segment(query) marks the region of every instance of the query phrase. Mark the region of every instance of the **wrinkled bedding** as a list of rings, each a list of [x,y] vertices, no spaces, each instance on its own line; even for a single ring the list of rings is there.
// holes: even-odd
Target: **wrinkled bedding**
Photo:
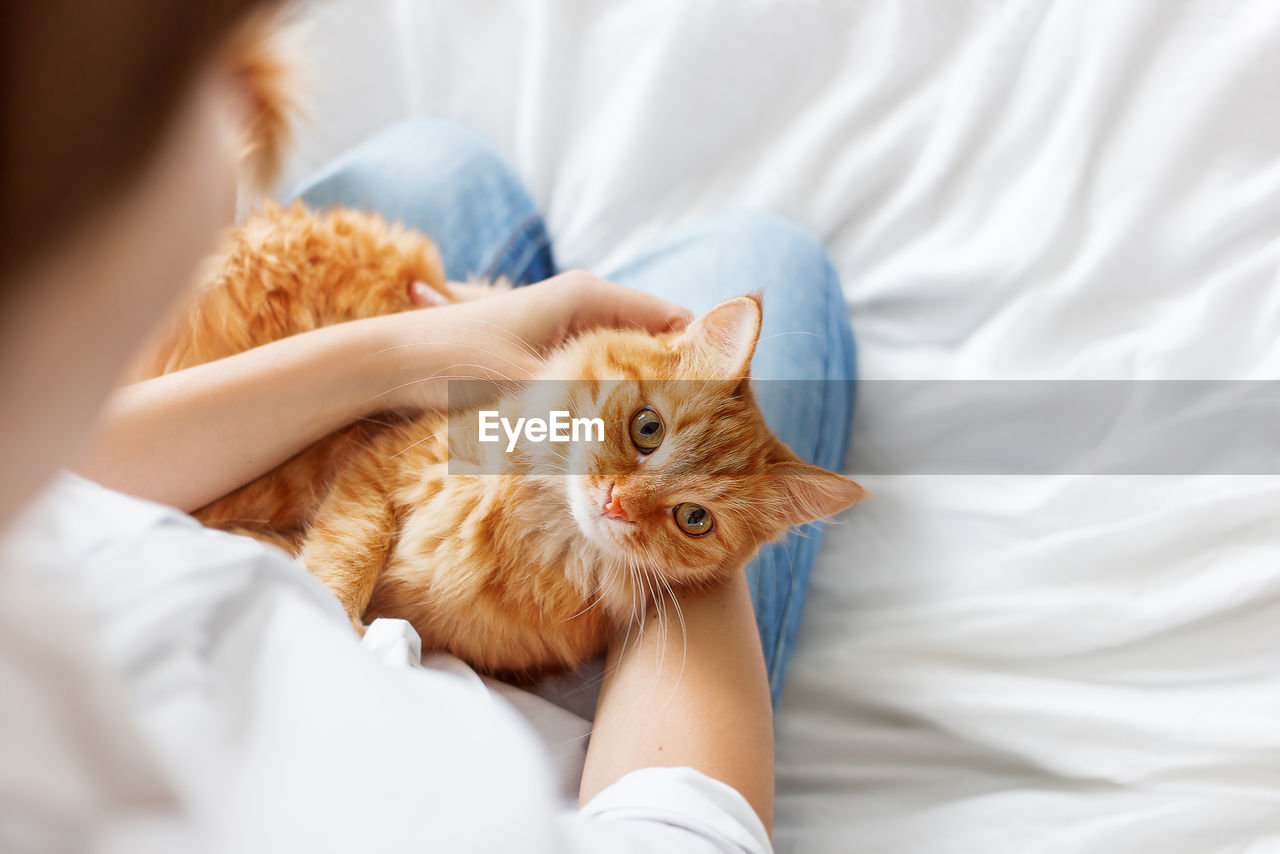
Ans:
[[[896,430],[913,412],[874,393],[877,381],[1266,379],[1280,377],[1280,5],[1267,0],[1160,2],[870,0],[866,2],[617,0],[610,2],[328,0],[310,8],[291,33],[309,74],[308,114],[284,180],[289,184],[368,133],[403,116],[444,115],[483,132],[515,166],[545,214],[562,265],[608,270],[668,229],[727,206],[759,206],[793,217],[824,240],[841,274],[866,382],[846,468],[875,494],[829,530],[778,722],[777,848],[783,852],[1231,852],[1280,850],[1280,482],[1274,475],[1168,474],[1085,476],[1063,469],[1017,472],[884,471],[874,460],[919,458],[958,427],[920,412],[921,430]],[[977,401],[953,417],[996,444],[1027,439]]]

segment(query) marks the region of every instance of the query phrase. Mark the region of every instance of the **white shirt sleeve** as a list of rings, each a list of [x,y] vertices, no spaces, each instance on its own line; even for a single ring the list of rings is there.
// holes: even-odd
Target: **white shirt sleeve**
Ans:
[[[597,795],[575,817],[577,824],[589,826],[586,830],[571,829],[600,842],[609,842],[611,846],[584,850],[702,852],[721,854],[769,854],[773,849],[762,822],[742,795],[734,789],[691,768],[643,768],[630,773]]]
[[[283,554],[246,539],[208,530],[176,511],[109,492],[77,478],[65,478],[0,547],[0,570],[49,584],[80,619],[66,619],[54,602],[21,604],[40,619],[27,627],[67,659],[84,659],[124,701],[115,705],[75,702],[78,716],[48,716],[49,739],[34,740],[20,719],[0,713],[0,745],[24,742],[27,767],[49,768],[44,825],[11,823],[29,801],[30,772],[0,784],[0,838],[64,838],[71,826],[85,850],[111,850],[120,824],[141,802],[158,814],[165,833],[147,838],[189,840],[197,850],[238,852],[371,850],[607,854],[764,854],[772,849],[763,827],[740,793],[689,768],[651,768],[628,774],[579,810],[569,809],[546,743],[512,704],[473,673],[420,666],[416,638],[380,630],[381,641],[362,648],[332,594]],[[58,674],[78,671],[31,660],[41,644],[13,645],[0,660],[0,684],[22,696],[75,697]],[[103,759],[103,750],[132,732],[135,747]],[[133,779],[145,781],[137,798],[120,796],[121,786]],[[0,607],[0,638],[20,621]],[[57,793],[70,784],[90,787],[72,799]]]

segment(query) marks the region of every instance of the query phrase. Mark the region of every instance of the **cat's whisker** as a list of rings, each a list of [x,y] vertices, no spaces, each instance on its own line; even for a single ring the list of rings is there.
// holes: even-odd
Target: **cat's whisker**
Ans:
[[[639,632],[643,632],[648,613],[648,600],[642,586],[637,588],[636,600],[639,604],[639,613],[638,617],[639,625]],[[644,580],[638,565],[632,565],[632,571],[633,577],[642,584]]]
[[[501,355],[484,348],[470,345],[456,344],[452,344],[451,348],[472,350],[483,353],[490,356],[495,356],[505,362],[513,368],[528,375],[524,379],[529,379],[534,376],[534,372],[523,366]],[[487,334],[485,333],[476,331],[476,334]]]
[[[541,361],[541,357],[532,347],[529,343],[514,333],[510,333],[511,338],[466,325],[460,325],[453,328],[460,330],[487,337],[515,345],[532,358]],[[422,340],[389,346],[369,353],[362,357],[366,359],[397,350],[425,346],[432,346],[440,344],[446,344],[450,346],[458,346],[454,340]],[[504,331],[501,327],[489,321],[482,320],[478,322],[499,330]]]
[[[493,368],[482,364],[459,362],[444,366],[432,374],[402,383],[368,397],[365,401],[367,403],[386,396],[408,387],[430,381],[456,379],[487,383],[508,394],[520,387],[521,380],[517,380]],[[487,374],[480,376],[465,374],[448,374],[443,372],[461,368],[476,368]],[[495,376],[509,385],[504,385],[494,380]]]
[[[802,330],[796,330],[792,331],[788,331],[775,333],[759,338],[756,345],[765,341],[792,335],[801,335],[820,339],[823,337],[816,333]]]
[[[626,557],[628,572],[632,594],[633,608],[632,625],[636,626],[638,639],[637,644],[641,644],[646,629],[644,616],[636,616],[635,603],[638,599],[641,603],[641,614],[644,615],[644,595],[641,589],[641,579],[637,576],[635,560],[629,553]],[[641,695],[640,700],[644,699],[652,685],[652,681]],[[639,709],[639,701],[634,706]],[[628,632],[628,639],[630,634],[630,626]]]
[[[652,572],[647,574],[648,582],[654,600],[661,643],[655,675],[655,681],[659,678],[662,672],[669,643],[669,622],[666,612],[665,597],[661,595],[659,587],[661,583],[660,572],[655,566]]]
[[[659,584],[655,572],[649,572],[648,577],[648,584],[651,590],[658,621],[659,630],[662,641],[659,658],[659,671],[665,662],[668,645],[669,622],[666,611],[664,597],[660,595]]]
[[[372,416],[359,416],[353,420],[359,422],[375,424],[389,428],[395,426],[395,422]]]
[[[458,327],[471,331],[516,344],[526,353],[535,359],[541,361],[542,357],[534,344],[516,333],[490,321],[482,320],[477,320],[477,322],[495,329],[504,334],[500,335],[492,333],[487,333],[477,329],[466,327]]]
[[[662,619],[662,614],[655,594],[650,576],[645,567],[637,561],[637,572],[644,585],[642,593],[646,602],[650,601],[654,604],[660,640],[663,638],[662,630],[663,626]],[[660,673],[665,653],[665,641],[660,648],[657,669]]]
[[[620,648],[619,661],[625,656],[627,646],[636,617],[635,593],[634,580],[631,574],[629,562],[626,567],[628,574],[628,589],[631,595],[631,608],[628,623],[627,630]]]
[[[444,434],[460,430],[474,429],[475,425],[459,425],[454,427],[448,427],[430,434],[412,443],[399,451],[391,455],[386,459],[393,459],[424,443]]]
[[[514,345],[532,358],[541,361],[543,349],[533,342],[525,338],[514,331],[491,321],[477,318],[473,319],[472,323],[487,327],[494,331],[486,332],[473,325],[466,325],[457,327],[468,331],[488,335],[494,338]]]
[[[469,363],[455,363],[444,366],[430,376],[411,381],[410,384],[437,379],[452,380],[461,380],[487,384],[497,389],[504,395],[514,394],[520,390],[526,380],[516,379],[494,369],[481,364]],[[443,372],[459,368],[477,368],[486,374],[482,376],[477,376],[473,374],[451,374]]]
[[[666,601],[670,603],[675,609],[678,617],[681,630],[681,651],[682,655],[680,669],[667,699],[662,707],[665,709],[675,697],[681,683],[687,662],[687,627],[680,605],[670,581],[661,570],[657,570],[656,580],[665,588],[667,595]]]
[[[510,388],[496,381],[491,377],[480,377],[464,374],[437,374],[432,375],[408,381],[379,393],[366,398],[367,403],[401,389],[427,382],[456,379],[481,383],[488,383],[498,389],[502,393],[509,393]],[[465,365],[452,365],[448,367],[465,367]]]
[[[561,621],[566,622],[573,620],[583,615],[600,603],[603,599],[603,579],[596,587],[595,591],[590,595],[595,595],[595,599],[577,613]]]
[[[663,642],[660,660],[660,668],[665,662],[670,643],[671,633],[671,620],[668,611],[667,598],[661,588],[660,570],[655,567],[651,580],[658,609],[660,627]],[[671,701],[669,696],[667,702]]]
[[[633,602],[639,603],[633,621],[637,631],[637,648],[642,644],[647,622],[648,604],[643,587],[643,579],[633,556],[628,555],[628,566],[633,592]],[[641,696],[641,700],[647,695],[648,689]]]
[[[645,588],[641,593],[646,603],[652,598],[656,612],[656,618],[660,644],[658,652],[658,659],[652,676],[641,696],[642,701],[648,698],[651,692],[655,690],[660,682],[662,674],[662,667],[665,660],[666,648],[666,633],[663,613],[653,589],[651,577],[639,560],[635,558],[636,570]],[[647,630],[647,621],[642,623],[641,633]]]

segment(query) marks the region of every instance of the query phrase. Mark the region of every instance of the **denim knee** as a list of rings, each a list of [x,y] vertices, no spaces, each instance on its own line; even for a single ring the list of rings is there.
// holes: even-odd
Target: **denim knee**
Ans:
[[[829,257],[822,243],[807,229],[790,218],[770,212],[754,209],[731,209],[712,216],[702,221],[701,226],[707,232],[752,255],[768,257],[776,263],[792,263],[812,269],[820,267],[833,272]]]
[[[801,252],[825,254],[825,250],[814,235],[794,220],[773,212],[750,208],[726,209],[701,221],[709,230],[725,232],[734,235],[739,239],[748,238],[764,243],[781,246]]]
[[[375,168],[381,173],[394,172],[407,187],[431,186],[435,189],[446,188],[461,202],[476,196],[478,191],[505,198],[522,208],[532,210],[533,205],[519,179],[492,145],[474,131],[452,122],[435,118],[414,118],[400,121],[375,134],[356,150],[373,149],[375,156],[357,156],[356,170]]]
[[[394,123],[346,153],[297,190],[297,194],[316,207],[340,204],[373,210],[429,234],[441,245],[449,278],[462,279],[474,274],[484,277],[501,274],[513,279],[545,277],[554,274],[548,235],[534,203],[517,176],[488,142],[471,130],[443,119],[417,118]]]

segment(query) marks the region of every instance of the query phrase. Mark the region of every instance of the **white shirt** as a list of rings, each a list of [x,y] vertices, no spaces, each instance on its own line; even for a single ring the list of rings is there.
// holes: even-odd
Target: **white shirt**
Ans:
[[[282,553],[248,539],[209,530],[174,509],[115,493],[72,475],[63,475],[0,545],[0,851],[218,852],[356,851],[509,852],[769,852],[768,834],[738,792],[689,768],[651,768],[628,774],[579,811],[573,801],[590,724],[538,697],[482,679],[449,656],[419,657],[415,632],[401,621],[379,621],[359,643],[336,601],[322,585]]]

